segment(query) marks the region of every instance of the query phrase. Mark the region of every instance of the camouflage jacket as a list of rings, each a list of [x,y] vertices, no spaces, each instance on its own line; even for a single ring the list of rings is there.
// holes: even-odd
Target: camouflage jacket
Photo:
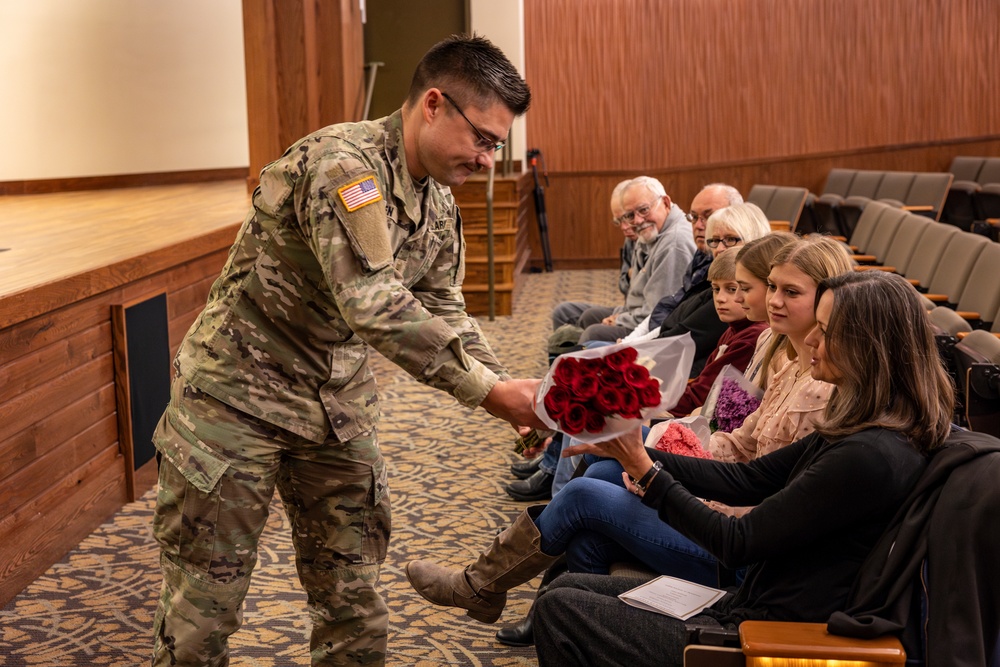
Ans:
[[[477,407],[504,372],[475,321],[466,314],[461,285],[464,274],[464,247],[460,217],[450,190],[428,178],[424,184],[415,183],[406,169],[400,112],[379,120],[329,126],[303,138],[263,170],[252,204],[221,274],[211,288],[207,304],[186,335],[173,364],[190,383],[223,402],[318,443],[332,435],[341,442],[371,430],[380,416],[374,377],[367,362],[370,346],[424,383],[451,393],[463,406]]]

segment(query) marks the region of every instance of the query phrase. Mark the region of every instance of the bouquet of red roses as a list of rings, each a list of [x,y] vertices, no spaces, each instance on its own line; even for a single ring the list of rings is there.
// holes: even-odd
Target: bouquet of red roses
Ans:
[[[681,336],[640,342],[633,344],[623,343],[565,354],[558,357],[539,389],[535,411],[547,425],[583,442],[597,442],[625,432],[664,406],[672,405],[684,390],[693,358],[694,346],[689,334]]]

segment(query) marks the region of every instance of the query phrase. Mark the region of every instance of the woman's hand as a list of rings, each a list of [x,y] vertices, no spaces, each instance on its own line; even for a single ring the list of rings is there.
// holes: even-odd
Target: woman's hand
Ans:
[[[616,459],[633,479],[639,479],[648,472],[652,466],[653,462],[644,446],[640,427],[605,442],[590,444],[578,444],[570,446],[563,446],[561,457],[566,457],[583,454],[592,454]]]

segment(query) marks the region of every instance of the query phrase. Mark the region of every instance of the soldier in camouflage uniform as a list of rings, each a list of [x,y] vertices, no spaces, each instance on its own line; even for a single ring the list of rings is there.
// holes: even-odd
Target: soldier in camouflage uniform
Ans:
[[[179,348],[170,402],[153,438],[162,458],[153,531],[161,549],[163,586],[155,620],[154,665],[228,665],[227,638],[241,625],[241,612],[274,488],[279,490],[291,523],[300,581],[307,592],[313,627],[310,647],[313,665],[384,664],[388,611],[376,587],[390,532],[389,499],[385,468],[378,444],[379,399],[367,358],[372,347],[422,382],[450,393],[465,407],[481,406],[516,425],[542,426],[530,410],[537,380],[510,380],[474,320],[466,314],[461,289],[464,247],[458,211],[448,186],[462,184],[471,173],[490,166],[516,115],[524,114],[531,98],[526,84],[503,54],[484,38],[460,36],[440,42],[420,61],[404,108],[381,120],[330,126],[305,137],[263,170],[252,206],[206,305]]]

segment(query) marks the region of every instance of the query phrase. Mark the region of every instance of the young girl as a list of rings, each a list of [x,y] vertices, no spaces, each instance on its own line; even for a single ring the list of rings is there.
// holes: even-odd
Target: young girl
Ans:
[[[716,462],[646,450],[637,431],[606,443],[573,447],[567,454],[591,453],[616,458],[630,478],[640,480],[641,486],[623,480],[629,490],[670,525],[708,549],[730,567],[748,566],[747,576],[735,594],[730,594],[686,623],[734,628],[745,619],[822,622],[844,605],[858,569],[926,466],[926,454],[940,445],[949,432],[954,392],[940,362],[919,294],[902,277],[881,272],[851,272],[823,281],[814,300],[817,324],[806,337],[814,375],[837,385],[816,433],[748,464]],[[593,664],[682,665],[686,622],[628,606],[616,597],[639,582],[622,577],[571,574],[558,578],[535,604],[534,625],[540,666]],[[731,517],[711,509],[698,498],[758,506],[744,517]],[[791,320],[797,306],[782,303],[780,294],[769,307]],[[780,272],[771,276],[776,294],[795,281]]]
[[[720,338],[717,345],[700,374],[687,385],[683,394],[669,411],[676,416],[686,415],[703,404],[708,393],[723,367],[730,365],[742,371],[746,369],[754,353],[758,338],[767,326],[766,322],[749,320],[738,302],[739,286],[735,279],[737,249],[733,248],[725,251],[716,256],[709,268],[708,277],[711,283],[715,310],[720,320],[729,325]]]
[[[521,513],[476,562],[462,569],[449,569],[427,561],[413,561],[406,566],[407,577],[415,589],[434,604],[464,607],[474,619],[493,623],[501,614],[509,589],[532,578],[565,552],[570,571],[605,573],[613,562],[636,559],[657,572],[711,585],[717,582],[718,563],[715,556],[658,518],[654,509],[642,505],[622,484],[620,463],[605,459],[590,466],[584,476],[570,481],[547,506],[533,506]],[[790,443],[793,429],[785,426],[787,420],[798,426],[800,419],[786,407],[797,405],[795,391],[805,385],[800,372],[803,362],[807,370],[811,354],[803,340],[815,321],[811,304],[805,304],[803,295],[813,298],[819,281],[842,272],[853,273],[852,262],[843,246],[827,239],[799,241],[781,249],[771,265],[769,312],[780,316],[777,332],[788,337],[790,347],[798,356],[788,362],[765,393],[762,404],[776,413],[758,411],[754,427],[743,433],[713,433],[711,451],[733,461],[740,452],[756,458],[758,450],[778,447],[778,435],[784,433]],[[751,439],[756,434],[766,439],[759,449]]]
[[[768,322],[767,311],[767,281],[772,260],[780,248],[799,239],[795,234],[788,232],[775,232],[745,245],[737,252],[735,277],[740,289],[736,299],[746,314],[748,320],[756,322]],[[761,373],[764,358],[773,335],[769,328],[759,336],[755,352],[744,375],[762,389],[766,389],[767,382],[777,369],[772,367],[768,372]],[[781,361],[779,357],[773,361]]]

